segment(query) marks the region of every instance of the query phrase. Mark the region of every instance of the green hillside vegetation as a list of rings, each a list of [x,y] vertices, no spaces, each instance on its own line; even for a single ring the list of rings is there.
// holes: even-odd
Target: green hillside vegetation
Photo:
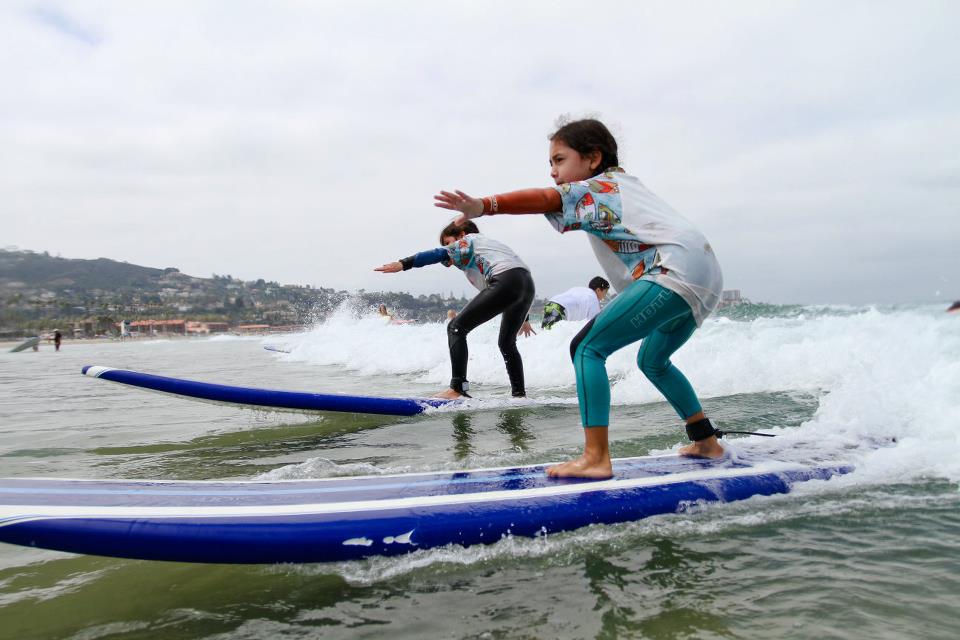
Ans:
[[[103,258],[88,260],[53,257],[46,253],[0,250],[0,288],[9,287],[10,283],[19,282],[28,287],[57,288],[99,288],[148,287],[164,275],[166,270],[139,266]]]
[[[392,313],[408,319],[423,321],[443,321],[447,308],[460,309],[467,301],[437,294],[415,297],[407,293],[358,292],[284,284],[264,280],[244,281],[225,274],[202,278],[187,275],[174,268],[152,268],[101,258],[89,260],[64,258],[31,251],[0,249],[0,337],[15,337],[59,328],[70,332],[82,324],[88,333],[108,334],[118,321],[174,319],[295,327],[321,320],[350,297],[361,307],[386,304]]]

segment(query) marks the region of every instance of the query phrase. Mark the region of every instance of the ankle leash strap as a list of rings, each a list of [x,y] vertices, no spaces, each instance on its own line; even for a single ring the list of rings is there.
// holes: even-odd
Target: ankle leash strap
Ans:
[[[693,423],[686,424],[686,431],[688,438],[692,441],[699,441],[704,440],[715,435],[720,438],[722,434],[715,429],[709,419],[705,418]]]
[[[700,441],[715,435],[719,439],[728,434],[736,434],[753,435],[767,437],[775,437],[775,435],[762,433],[743,431],[726,431],[715,429],[709,419],[705,418],[694,423],[686,425],[686,430],[688,437],[691,441]]]

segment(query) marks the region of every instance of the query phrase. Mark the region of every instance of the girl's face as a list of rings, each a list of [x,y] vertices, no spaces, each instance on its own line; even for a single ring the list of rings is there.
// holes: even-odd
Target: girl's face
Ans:
[[[550,174],[556,184],[586,180],[596,175],[596,170],[599,166],[601,161],[601,155],[598,150],[586,155],[582,155],[559,139],[553,139],[551,143],[549,160],[551,169]]]

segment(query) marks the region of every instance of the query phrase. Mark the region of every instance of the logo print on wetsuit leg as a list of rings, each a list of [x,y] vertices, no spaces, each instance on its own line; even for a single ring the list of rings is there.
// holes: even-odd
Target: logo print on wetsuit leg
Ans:
[[[630,319],[630,323],[636,328],[640,328],[642,324],[648,320],[659,310],[663,307],[666,302],[669,295],[669,291],[662,290],[651,303],[646,306],[637,314]]]

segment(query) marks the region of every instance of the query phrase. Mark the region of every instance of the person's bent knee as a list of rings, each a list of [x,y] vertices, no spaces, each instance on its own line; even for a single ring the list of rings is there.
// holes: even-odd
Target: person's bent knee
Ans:
[[[648,352],[649,344],[645,339],[638,352],[637,357],[637,366],[648,379],[654,380],[663,376],[669,371],[671,364],[669,358],[665,359],[655,358],[649,350]]]
[[[639,367],[642,373],[650,380],[655,380],[665,375],[669,370],[670,366],[669,362],[664,364],[644,362],[640,362]]]
[[[458,323],[456,318],[448,323],[446,329],[449,338],[452,339],[460,337],[465,337],[469,332],[459,323]]]

